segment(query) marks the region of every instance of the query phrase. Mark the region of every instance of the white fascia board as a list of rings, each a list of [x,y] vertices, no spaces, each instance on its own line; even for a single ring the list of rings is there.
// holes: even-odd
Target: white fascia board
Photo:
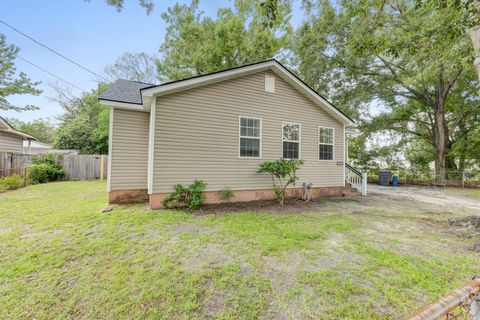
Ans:
[[[99,99],[99,101],[101,104],[112,108],[113,107],[121,109],[133,110],[140,111],[146,111],[143,105],[114,101]]]
[[[271,70],[298,90],[330,114],[336,119],[348,127],[352,127],[356,124],[343,114],[330,103],[315,92],[277,62],[273,60],[235,69],[185,80],[141,90],[143,99],[159,96],[213,83],[265,70]]]
[[[294,76],[282,66],[276,62],[274,65],[273,72],[280,76],[284,80],[289,83],[315,103],[324,109],[335,118],[348,127],[355,126],[355,123],[343,114],[335,107],[329,102],[323,98],[297,78]]]
[[[159,96],[200,86],[205,85],[248,74],[269,69],[274,65],[275,61],[267,61],[267,62],[255,64],[250,66],[240,67],[235,69],[197,77],[168,84],[141,90],[143,97],[148,97]]]

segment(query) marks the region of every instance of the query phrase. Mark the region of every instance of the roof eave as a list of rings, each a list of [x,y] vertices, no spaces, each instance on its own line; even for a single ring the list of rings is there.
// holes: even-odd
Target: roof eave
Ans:
[[[103,105],[109,107],[113,107],[123,109],[134,110],[141,111],[145,111],[144,109],[144,105],[142,104],[131,103],[119,101],[104,99],[99,98],[99,102]]]
[[[195,77],[140,89],[142,100],[142,104],[129,103],[104,99],[99,99],[102,104],[112,107],[149,112],[152,99],[161,96],[230,79],[266,70],[271,70],[283,79],[289,83],[332,116],[347,127],[356,127],[355,122],[337,108],[331,103],[316,92],[295,75],[276,60],[269,60],[250,65],[217,72],[210,74]]]

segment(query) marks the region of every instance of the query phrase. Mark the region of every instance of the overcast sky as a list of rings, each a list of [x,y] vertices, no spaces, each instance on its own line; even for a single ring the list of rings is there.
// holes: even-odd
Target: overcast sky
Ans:
[[[117,12],[115,8],[106,5],[103,0],[92,0],[88,1],[78,0],[17,0],[13,1],[0,1],[0,19],[91,70],[102,75],[104,67],[126,52],[146,52],[152,54],[156,54],[165,34],[165,24],[159,15],[176,2],[183,3],[190,3],[190,1],[155,1],[155,10],[147,16],[144,9],[139,6],[137,0],[127,0],[123,12]],[[17,45],[21,50],[19,54],[24,58],[58,76],[87,91],[96,87],[96,82],[91,74],[59,57],[0,23],[0,33],[6,35],[7,43]],[[55,116],[62,112],[61,107],[49,98],[55,96],[55,92],[50,85],[57,83],[57,79],[23,61],[16,59],[17,71],[23,71],[33,80],[42,82],[40,87],[44,92],[39,96],[15,96],[8,100],[17,105],[33,104],[39,106],[41,110],[21,113],[0,111],[0,116],[13,117],[28,121],[38,118],[50,117],[55,122]],[[200,7],[207,15],[215,16],[218,8],[232,5],[231,1],[200,0]],[[302,19],[299,4],[295,5],[293,24],[297,24]],[[78,89],[72,88],[72,93],[81,94]]]

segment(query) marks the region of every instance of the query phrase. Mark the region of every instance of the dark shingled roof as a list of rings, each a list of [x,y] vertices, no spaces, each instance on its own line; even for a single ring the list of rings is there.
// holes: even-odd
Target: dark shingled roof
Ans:
[[[111,101],[121,102],[142,105],[142,99],[140,90],[144,88],[153,86],[154,85],[135,81],[131,81],[120,79],[114,82],[104,93],[99,96],[99,99]]]

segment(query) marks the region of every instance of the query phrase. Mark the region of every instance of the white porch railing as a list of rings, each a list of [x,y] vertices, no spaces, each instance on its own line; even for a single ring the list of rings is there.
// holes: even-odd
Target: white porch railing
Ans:
[[[367,174],[361,172],[347,163],[345,163],[345,177],[346,183],[348,183],[354,188],[358,190],[363,196],[367,196]]]

